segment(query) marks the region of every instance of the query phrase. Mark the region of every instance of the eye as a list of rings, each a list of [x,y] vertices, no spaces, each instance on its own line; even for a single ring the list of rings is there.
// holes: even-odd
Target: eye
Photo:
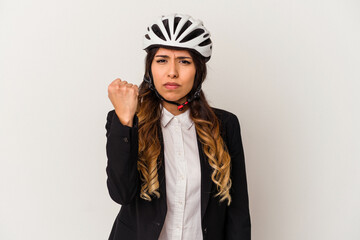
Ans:
[[[160,59],[155,61],[158,63],[165,63],[167,61],[164,59]]]
[[[180,63],[187,65],[191,64],[192,63],[186,60],[181,60]]]

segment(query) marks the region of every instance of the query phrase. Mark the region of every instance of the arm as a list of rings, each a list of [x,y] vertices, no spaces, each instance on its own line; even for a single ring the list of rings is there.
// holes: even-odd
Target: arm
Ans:
[[[232,167],[231,171],[232,187],[230,192],[232,199],[231,205],[227,207],[226,220],[226,235],[225,240],[251,240],[251,226],[249,208],[249,204],[247,186],[245,162],[239,123],[238,118],[232,114],[227,124],[228,148],[231,157]]]
[[[107,143],[106,144],[106,151],[108,160],[106,169],[107,177],[107,185],[110,196],[116,202],[122,205],[126,205],[133,201],[139,190],[138,186],[139,184],[139,174],[137,169],[138,149],[138,120],[136,115],[134,116],[133,123],[133,128],[122,124],[114,110],[111,110],[107,116],[107,122],[105,126],[106,130]]]

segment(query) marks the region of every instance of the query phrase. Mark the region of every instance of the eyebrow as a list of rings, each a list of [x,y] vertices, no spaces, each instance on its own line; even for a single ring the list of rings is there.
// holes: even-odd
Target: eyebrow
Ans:
[[[191,57],[181,56],[180,56],[175,59],[193,59]],[[156,55],[155,57],[167,58],[171,58],[167,55]]]

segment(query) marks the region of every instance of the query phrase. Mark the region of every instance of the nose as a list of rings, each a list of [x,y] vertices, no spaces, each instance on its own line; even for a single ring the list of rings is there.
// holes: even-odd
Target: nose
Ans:
[[[172,78],[170,79],[177,78],[179,74],[178,75],[178,71],[177,66],[175,61],[171,61],[169,65],[168,73],[168,77]]]

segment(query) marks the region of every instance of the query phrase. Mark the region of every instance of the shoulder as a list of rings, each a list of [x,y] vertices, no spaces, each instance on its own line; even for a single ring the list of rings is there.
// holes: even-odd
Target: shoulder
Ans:
[[[211,107],[211,108],[214,112],[221,124],[225,124],[225,125],[234,123],[238,122],[238,120],[237,116],[233,113],[223,109]]]
[[[242,150],[242,146],[241,133],[240,124],[237,116],[233,113],[222,109],[214,108],[212,106],[212,109],[215,113],[218,119],[220,127],[220,132],[222,137],[226,144],[230,154],[233,156],[241,152]]]
[[[236,115],[233,113],[229,111],[222,109],[211,107],[218,119],[221,135],[225,140],[225,141],[229,141],[229,138],[234,135],[234,133],[240,132],[240,124],[238,119]]]

